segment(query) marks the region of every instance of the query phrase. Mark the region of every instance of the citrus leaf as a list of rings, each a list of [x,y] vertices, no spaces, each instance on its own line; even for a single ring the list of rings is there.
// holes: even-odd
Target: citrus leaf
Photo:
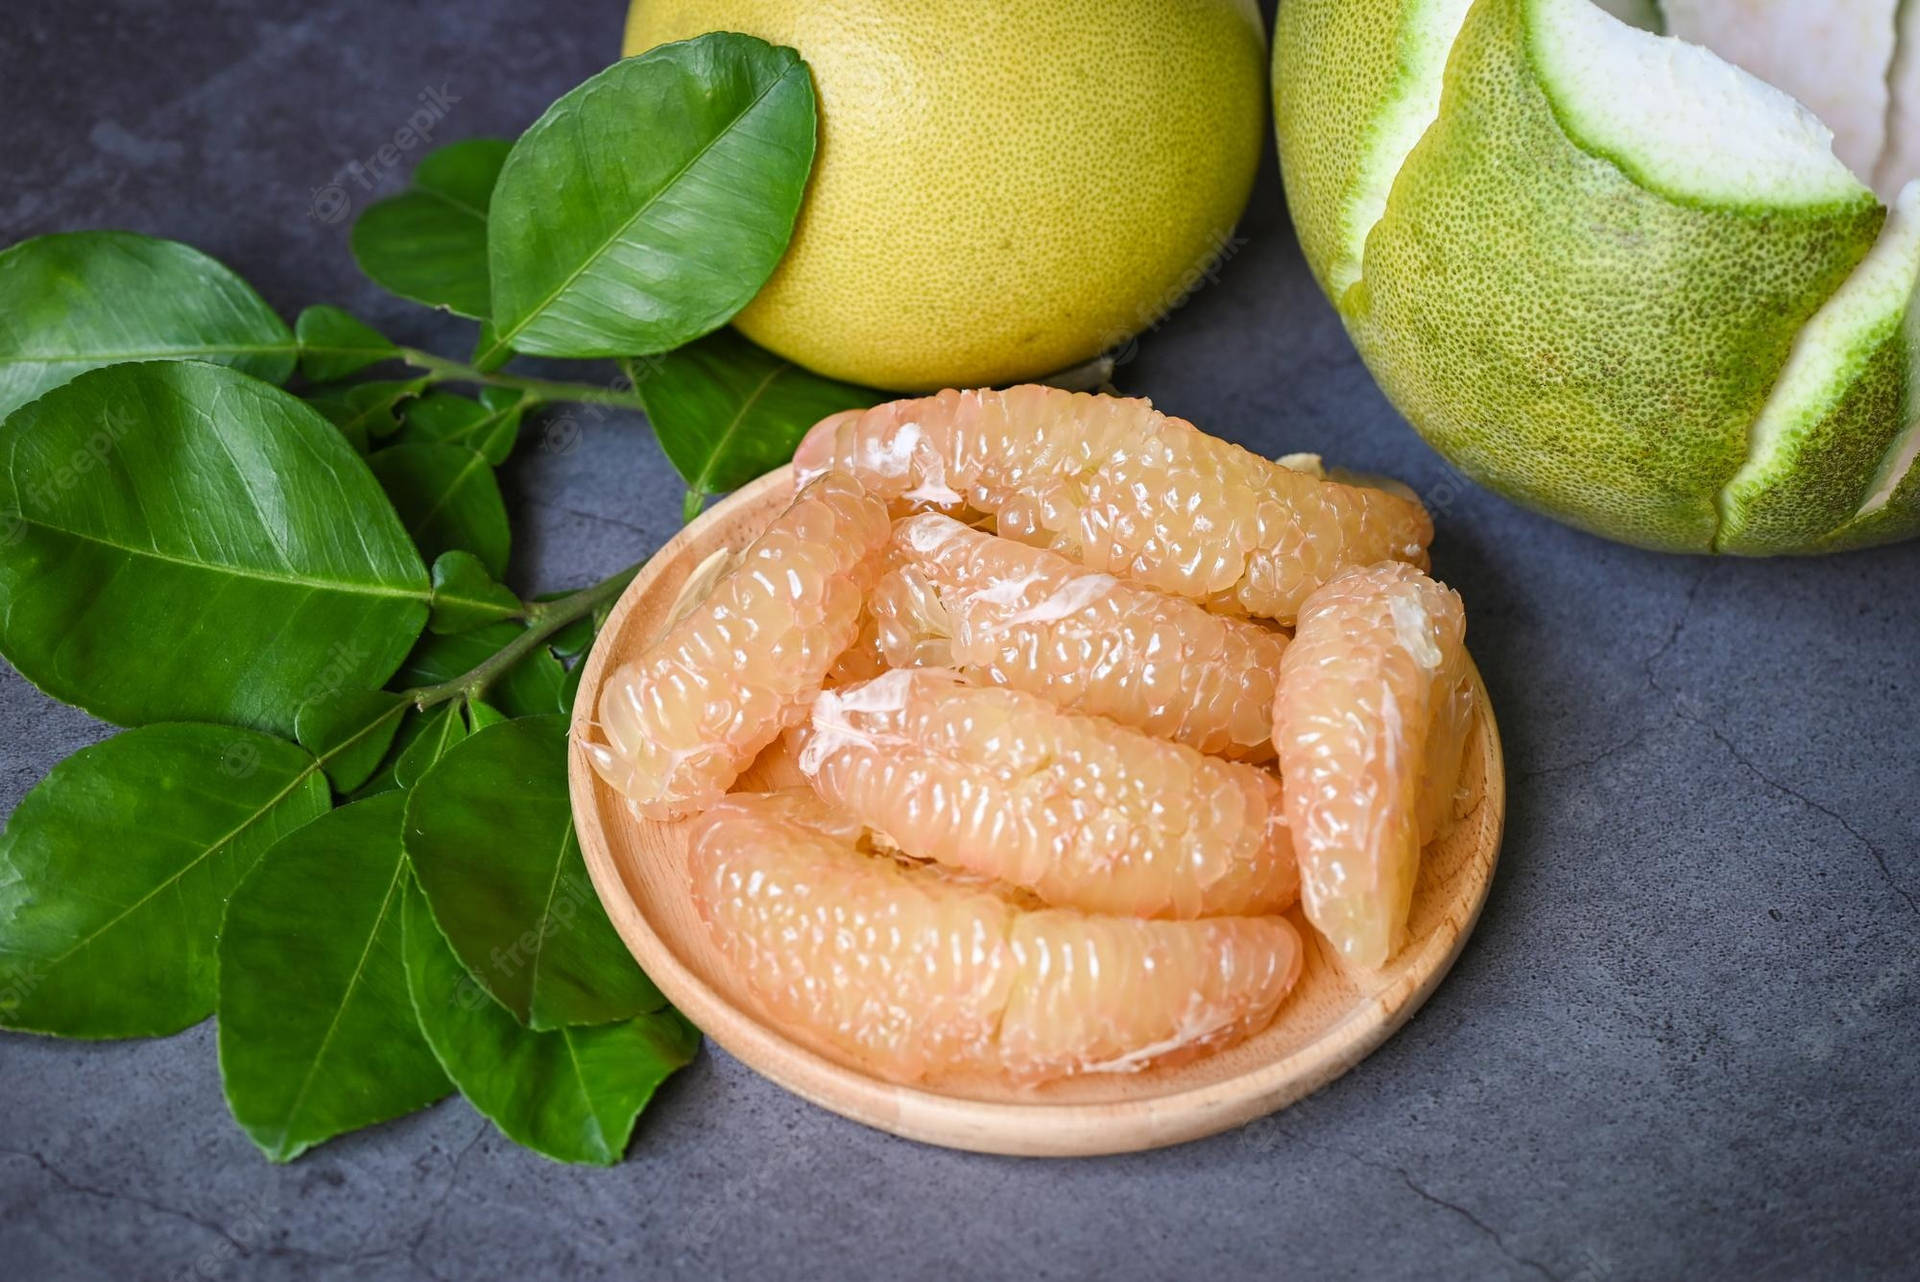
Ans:
[[[523,413],[531,399],[519,392],[501,388],[483,388],[478,401],[452,393],[434,392],[407,405],[399,439],[400,443],[433,442],[463,446],[478,451],[495,467],[505,462],[515,443]]]
[[[662,1082],[697,1053],[700,1036],[684,1018],[670,1009],[599,1027],[536,1031],[523,1027],[470,977],[440,931],[418,885],[409,888],[403,915],[407,980],[416,1016],[443,1069],[472,1105],[512,1140],[558,1161],[609,1166],[622,1158],[637,1118]]]
[[[451,550],[437,557],[432,568],[433,597],[429,625],[432,632],[446,634],[465,631],[497,621],[519,617],[526,609],[518,597],[508,588],[494,580],[477,557],[463,550]]]
[[[422,555],[429,562],[450,549],[472,552],[494,578],[504,573],[510,548],[510,531],[504,501],[494,475],[484,455],[465,447],[435,444],[397,444],[372,454],[367,461]]]
[[[235,1119],[271,1160],[287,1161],[328,1138],[420,1109],[449,1093],[451,1086],[419,1029],[408,992],[403,958],[401,908],[409,874],[399,838],[406,800],[397,792],[335,810],[284,837],[269,849],[230,896],[219,941],[218,1048],[224,1092]]]
[[[589,614],[572,621],[551,635],[546,643],[558,657],[569,659],[584,654],[590,647],[616,602],[609,600],[598,606]],[[534,599],[540,602],[550,602],[570,595],[566,590],[540,594]]]
[[[563,712],[571,714],[576,704],[584,673],[585,661],[575,662],[568,672],[560,694]]]
[[[424,714],[415,733],[395,762],[394,775],[397,786],[404,791],[413,788],[453,746],[467,737],[468,730],[457,702],[449,702]]]
[[[509,720],[505,714],[486,702],[478,700],[468,700],[466,705],[469,724],[474,733]]]
[[[535,1029],[606,1023],[659,1009],[665,1000],[634,962],[594,893],[573,828],[568,794],[566,717],[556,714],[509,721],[484,730],[454,748],[412,789],[404,832],[408,855],[440,927],[475,980],[520,1021]]]
[[[406,688],[440,684],[470,672],[517,637],[525,629],[517,622],[504,622],[453,635],[426,634],[401,667],[392,686]],[[481,694],[510,717],[523,717],[561,711],[560,692],[566,672],[547,647],[541,645],[506,670]]]
[[[342,309],[323,304],[305,308],[296,319],[295,332],[299,345],[299,365],[304,377],[315,382],[328,382],[346,377],[369,365],[397,357],[399,349],[381,334]]]
[[[720,327],[758,292],[786,250],[815,151],[816,107],[809,70],[797,53],[736,33],[712,33],[618,62],[559,99],[517,142],[499,174],[487,229],[494,316],[499,338],[521,352],[557,356],[621,356],[669,350]]]
[[[307,402],[337,427],[364,454],[369,441],[390,436],[400,427],[399,406],[419,396],[427,384],[426,378],[403,380],[376,380],[314,392],[307,397]]]
[[[285,324],[246,283],[219,262],[186,245],[125,232],[83,231],[35,237],[0,252],[0,417],[87,370],[112,363],[158,359],[194,359],[230,365],[270,382],[283,382],[293,370],[296,344]]]
[[[410,702],[399,694],[385,691],[347,690],[318,695],[301,706],[295,718],[295,738],[320,761],[335,789],[342,793],[352,792],[370,777],[393,741]]]
[[[391,674],[425,625],[428,573],[365,463],[329,425],[297,399],[232,369],[194,362],[149,362],[94,369],[15,412],[0,429],[0,508],[8,534],[0,553],[0,649],[22,674],[49,694],[122,726],[172,720],[214,721],[291,733],[296,713],[321,677],[334,688],[377,687]]]
[[[345,799],[349,802],[357,802],[380,794],[402,790],[396,771],[399,763],[414,746],[425,729],[435,722],[435,711],[422,712],[407,701],[393,741],[368,780],[351,791]]]
[[[556,655],[564,659],[570,659],[585,653],[592,643],[597,633],[597,620],[592,616],[586,616],[571,622],[548,638],[549,646]],[[562,594],[549,594],[554,597]]]
[[[487,255],[487,230],[489,198],[511,144],[495,139],[470,139],[438,149],[424,157],[414,174],[412,189],[368,207],[354,223],[349,242],[355,259],[368,277],[396,295],[474,318],[487,318],[490,313]]]
[[[490,373],[504,365],[514,354],[510,346],[501,342],[491,319],[481,321],[473,354],[468,362],[472,368],[482,373]]]
[[[253,731],[213,725],[169,724],[124,732],[65,759],[18,804],[0,841],[0,1026],[70,1036],[96,1038],[167,1035],[198,1022],[215,1008],[217,939],[226,897],[264,851],[282,836],[326,812],[331,802],[325,780],[310,755],[291,744]]]
[[[696,343],[658,357],[635,386],[665,454],[689,487],[687,520],[697,513],[706,496],[731,490],[789,461],[806,430],[837,411],[872,406],[882,394],[815,375],[758,347],[732,330],[723,330]]]

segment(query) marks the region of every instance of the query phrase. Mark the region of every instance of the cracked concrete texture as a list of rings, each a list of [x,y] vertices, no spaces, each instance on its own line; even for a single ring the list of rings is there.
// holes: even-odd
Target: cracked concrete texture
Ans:
[[[1920,1244],[1916,915],[1919,887],[1920,547],[1776,564],[1661,557],[1603,543],[1518,510],[1458,480],[1384,404],[1301,264],[1269,169],[1231,262],[1120,371],[1119,384],[1267,453],[1300,450],[1408,479],[1437,510],[1437,567],[1469,600],[1472,644],[1496,700],[1512,776],[1502,868],[1475,940],[1428,1007],[1377,1054],[1318,1095],[1243,1131],[1167,1152],[1071,1163],[1016,1162],[931,1150],[861,1129],[787,1096],[713,1049],[660,1093],[625,1164],[607,1171],[560,1168],[506,1142],[459,1101],[324,1146],[285,1168],[264,1163],[224,1112],[210,1026],[158,1042],[82,1044],[0,1035],[0,1271],[17,1278],[209,1277],[317,1278],[1003,1276],[1434,1278],[1908,1277]],[[620,4],[224,3],[187,10],[154,0],[42,8],[17,16],[0,47],[0,110],[9,121],[0,241],[80,226],[125,226],[195,242],[247,275],[285,315],[318,300],[351,307],[404,341],[463,352],[468,328],[385,297],[358,277],[347,251],[347,223],[313,217],[315,191],[338,181],[354,210],[373,199],[340,167],[375,155],[429,86],[455,94],[438,139],[514,132],[617,49]],[[517,516],[514,581],[531,590],[577,585],[648,553],[675,529],[679,488],[636,418],[585,413],[531,432],[506,481]],[[7,809],[57,760],[106,731],[0,672],[0,807]],[[417,152],[377,184],[398,186]]]

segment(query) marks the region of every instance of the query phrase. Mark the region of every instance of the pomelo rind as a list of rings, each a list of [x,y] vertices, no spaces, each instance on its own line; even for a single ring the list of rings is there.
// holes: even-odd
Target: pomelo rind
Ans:
[[[1844,525],[1874,499],[1874,475],[1894,453],[1897,432],[1915,416],[1912,392],[1917,372],[1910,309],[1920,277],[1920,181],[1903,190],[1875,247],[1801,331],[1784,368],[1753,427],[1748,458],[1723,491],[1719,550],[1753,554],[1797,551]],[[1897,477],[1885,487],[1889,497]]]
[[[1369,234],[1362,280],[1338,300],[1357,343],[1388,394],[1429,441],[1472,477],[1523,503],[1613,538],[1666,550],[1708,551],[1718,534],[1720,490],[1746,460],[1749,431],[1800,329],[1873,246],[1885,215],[1870,192],[1847,174],[1839,202],[1755,203],[1779,175],[1748,185],[1734,204],[1721,209],[1651,191],[1618,164],[1567,134],[1547,80],[1532,58],[1534,21],[1565,13],[1565,0],[1482,0],[1472,8],[1447,66],[1441,112],[1399,173],[1382,220]],[[1681,48],[1589,10],[1608,37]],[[1763,108],[1778,112],[1780,96],[1724,66]],[[1805,163],[1803,147],[1778,159],[1786,173]]]
[[[1338,299],[1361,275],[1366,235],[1384,212],[1393,182],[1408,155],[1438,114],[1446,60],[1473,0],[1411,0],[1398,27],[1398,71],[1391,94],[1384,101],[1366,136],[1355,188],[1346,201],[1340,222],[1339,253],[1328,269],[1331,293]]]

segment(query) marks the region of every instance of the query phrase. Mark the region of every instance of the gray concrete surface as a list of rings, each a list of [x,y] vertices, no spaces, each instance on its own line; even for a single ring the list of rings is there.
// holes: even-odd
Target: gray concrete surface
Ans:
[[[1578,1282],[1655,1278],[1896,1278],[1920,1274],[1920,1054],[1916,898],[1920,891],[1920,548],[1803,562],[1729,563],[1641,554],[1564,529],[1458,482],[1383,402],[1302,267],[1269,165],[1231,262],[1137,352],[1118,382],[1257,449],[1302,450],[1408,478],[1438,509],[1438,568],[1469,600],[1472,641],[1506,729],[1511,819],[1500,874],[1478,934],[1429,1007],[1379,1053],[1319,1095],[1244,1131],[1166,1152],[1065,1164],[956,1155],[891,1139],[812,1109],[709,1048],[645,1116],[628,1162],[609,1171],[562,1168],[509,1144],[458,1100],[270,1167],[224,1113],[209,1025],[165,1041],[91,1045],[0,1035],[0,1274],[10,1278],[1055,1277],[1544,1278]],[[463,346],[465,328],[385,297],[356,274],[329,184],[356,210],[370,198],[341,168],[375,155],[430,87],[456,97],[437,138],[513,133],[616,50],[620,3],[120,2],[11,7],[0,30],[0,242],[58,229],[117,225],[192,241],[235,266],[289,316],[308,301],[346,304],[410,341]],[[638,419],[613,415],[547,429],[507,471],[519,532],[514,579],[526,589],[579,585],[649,552],[671,533],[680,491]],[[0,675],[0,807],[104,728],[39,696],[9,670]]]

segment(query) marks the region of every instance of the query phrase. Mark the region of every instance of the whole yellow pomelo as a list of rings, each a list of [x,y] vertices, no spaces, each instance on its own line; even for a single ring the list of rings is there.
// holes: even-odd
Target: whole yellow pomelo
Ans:
[[[1283,0],[1274,33],[1274,103],[1287,196],[1307,259],[1384,390],[1427,440],[1469,475],[1527,505],[1615,539],[1661,549],[1756,554],[1814,552],[1902,538],[1920,529],[1920,319],[1913,305],[1920,273],[1920,172],[1920,5],[1877,0]]]
[[[1044,375],[1091,358],[1155,322],[1220,254],[1248,198],[1265,130],[1266,43],[1253,0],[634,0],[624,41],[627,55],[713,30],[734,30],[798,49],[813,69],[822,112],[819,153],[792,244],[774,277],[735,322],[754,341],[819,373],[885,388],[912,390],[1005,383]]]

